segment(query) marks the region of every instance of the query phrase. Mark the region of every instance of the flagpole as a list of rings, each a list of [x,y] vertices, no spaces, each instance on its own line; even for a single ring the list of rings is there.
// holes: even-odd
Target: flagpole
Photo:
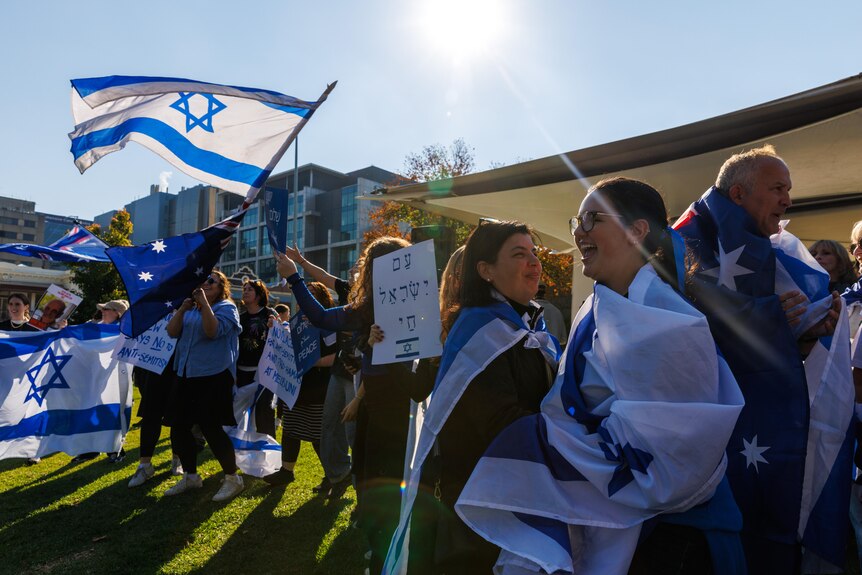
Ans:
[[[293,240],[293,245],[297,247],[298,207],[298,187],[299,183],[298,176],[298,145],[299,141],[297,136],[294,141],[295,153],[294,182],[294,188],[293,201],[294,205]]]

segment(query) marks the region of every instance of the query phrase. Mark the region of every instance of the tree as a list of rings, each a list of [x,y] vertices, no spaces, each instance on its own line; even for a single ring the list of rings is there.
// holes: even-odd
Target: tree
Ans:
[[[452,227],[455,231],[457,247],[464,244],[475,226],[398,202],[384,201],[381,205],[369,212],[370,228],[364,234],[365,245],[377,238],[385,235],[408,238],[409,234],[402,230],[402,226],[442,225]],[[474,149],[468,146],[460,138],[455,140],[448,149],[439,144],[425,146],[421,152],[408,154],[405,159],[404,175],[407,180],[418,182],[428,182],[447,179],[471,173],[475,169]],[[558,254],[547,248],[540,247],[537,254],[543,265],[543,281],[546,285],[548,295],[563,296],[571,293],[571,282],[573,267],[573,258],[571,254]],[[399,181],[389,185],[399,185],[407,182]]]
[[[83,300],[72,316],[72,323],[82,323],[88,321],[94,316],[98,303],[118,299],[128,299],[128,295],[117,271],[113,264],[109,262],[84,262],[68,264],[72,271],[72,280],[76,284],[78,295],[82,296]],[[113,217],[107,231],[103,233],[100,226],[96,224],[88,226],[88,230],[110,246],[131,246],[130,237],[133,227],[129,213],[125,210],[120,210]]]

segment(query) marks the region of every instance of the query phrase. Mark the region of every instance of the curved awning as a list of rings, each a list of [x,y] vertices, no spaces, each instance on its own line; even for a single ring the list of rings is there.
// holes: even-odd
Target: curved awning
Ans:
[[[393,200],[474,224],[480,216],[524,221],[534,226],[547,246],[560,250],[571,246],[567,220],[576,212],[588,186],[604,177],[622,175],[647,181],[663,192],[670,214],[676,217],[711,185],[723,161],[733,153],[766,143],[772,144],[789,165],[793,182],[790,231],[807,242],[826,237],[847,243],[852,222],[862,219],[862,74],[827,85],[753,107],[679,127],[483,172],[432,182],[387,188],[376,199]]]

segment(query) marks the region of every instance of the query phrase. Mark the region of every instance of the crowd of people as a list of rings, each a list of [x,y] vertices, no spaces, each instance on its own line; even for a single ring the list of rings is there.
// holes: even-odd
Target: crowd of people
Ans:
[[[847,537],[851,519],[862,543],[862,507],[857,486],[851,502],[851,418],[854,397],[862,402],[862,350],[852,339],[862,319],[862,221],[852,227],[850,252],[837,241],[821,240],[806,248],[782,228],[781,219],[792,202],[790,169],[769,145],[729,157],[712,186],[671,228],[661,192],[645,182],[619,177],[593,184],[569,225],[586,276],[594,281],[594,290],[574,315],[570,331],[540,289],[542,270],[532,228],[525,222],[483,220],[451,258],[442,276],[440,296],[442,356],[404,363],[374,364],[374,347],[388,337],[374,321],[373,259],[410,245],[398,237],[377,238],[363,250],[349,283],[310,263],[295,247],[276,255],[277,267],[309,322],[320,329],[319,360],[303,377],[297,404],[289,409],[269,392],[256,396],[254,421],[257,431],[275,436],[277,418],[282,422],[282,467],[263,479],[273,487],[293,483],[301,441],[310,442],[325,472],[315,492],[337,499],[353,484],[357,497],[357,524],[368,539],[371,573],[457,574],[503,572],[787,574],[835,572],[844,565],[833,549]],[[169,424],[174,474],[182,476],[164,494],[174,495],[203,486],[196,467],[202,434],[225,474],[214,501],[228,501],[244,489],[233,446],[223,426],[235,425],[233,389],[253,384],[269,329],[281,329],[291,312],[282,304],[270,308],[268,288],[258,280],[243,283],[241,314],[223,273],[214,270],[171,317],[166,332],[177,339],[175,355],[163,375],[134,370],[141,395],[141,459],[128,487],[137,487],[155,475],[151,461],[162,424]],[[13,293],[2,330],[27,330],[28,299]],[[117,321],[121,313],[111,301],[100,306],[103,321]],[[826,396],[846,399],[843,411],[817,403]]]

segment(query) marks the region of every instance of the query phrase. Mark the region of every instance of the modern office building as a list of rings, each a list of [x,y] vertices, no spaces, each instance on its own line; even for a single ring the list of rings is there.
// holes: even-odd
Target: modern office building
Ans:
[[[349,270],[358,257],[364,232],[369,226],[368,213],[376,207],[376,202],[359,199],[398,179],[397,174],[372,166],[351,172],[343,173],[313,164],[308,164],[298,169],[299,194],[294,194],[294,174],[292,170],[271,176],[257,202],[249,209],[235,238],[226,249],[219,263],[220,269],[229,276],[251,273],[268,283],[273,283],[277,279],[275,264],[266,229],[266,189],[289,193],[287,236],[288,243],[297,245],[308,260],[335,275],[346,279]],[[219,219],[226,217],[230,212],[220,207]]]

